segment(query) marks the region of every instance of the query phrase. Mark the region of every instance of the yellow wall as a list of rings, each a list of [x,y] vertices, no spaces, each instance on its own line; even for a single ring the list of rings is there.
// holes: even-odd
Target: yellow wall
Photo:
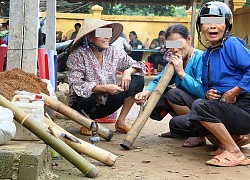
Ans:
[[[128,38],[129,31],[136,31],[139,39],[144,43],[147,37],[151,43],[152,39],[157,37],[160,30],[164,30],[170,25],[178,23],[181,23],[188,27],[189,31],[191,28],[191,12],[188,12],[188,17],[184,17],[180,18],[176,17],[157,17],[135,16],[109,15],[101,15],[101,11],[96,13],[94,11],[93,14],[66,13],[56,13],[56,30],[63,32],[64,37],[68,31],[74,31],[74,24],[78,22],[82,24],[83,20],[86,18],[99,18],[103,20],[114,21],[123,24],[124,28],[124,32]],[[250,6],[244,7],[236,10],[233,14],[233,28],[232,33],[235,33],[236,36],[244,39],[247,35],[249,39],[248,48],[250,45],[250,25],[249,21],[250,17]],[[195,47],[204,50],[204,47],[198,43],[197,34],[196,32],[195,37]],[[5,22],[7,19],[0,19],[0,22]],[[45,13],[42,13],[42,16],[45,16]]]
[[[186,17],[181,18],[171,17],[154,17],[136,16],[108,15],[101,15],[100,19],[105,20],[118,22],[124,25],[124,32],[128,38],[128,36],[130,31],[135,31],[137,34],[139,39],[143,42],[145,42],[146,38],[150,38],[150,43],[153,38],[157,38],[160,30],[166,30],[166,28],[170,25],[178,23],[181,23],[185,25],[190,29],[190,20]],[[82,24],[82,23],[84,19],[89,17],[93,17],[92,14],[88,14],[70,13],[71,14],[63,13],[57,13],[57,21],[56,25],[57,25],[56,29],[57,31],[61,31],[63,32],[63,36],[65,36],[68,31],[73,30],[74,30],[74,24],[78,22]]]
[[[250,6],[248,6],[240,9],[238,9],[234,12],[233,17],[233,28],[232,32],[236,35],[235,36],[239,37],[243,39],[247,36],[249,40],[248,41],[248,48],[250,48],[250,20],[249,22],[250,16]]]

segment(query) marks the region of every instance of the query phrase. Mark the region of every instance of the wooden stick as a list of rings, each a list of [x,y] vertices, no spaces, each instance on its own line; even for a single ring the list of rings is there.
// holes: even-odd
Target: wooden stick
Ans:
[[[47,144],[55,150],[76,167],[86,176],[95,178],[99,170],[93,165],[85,159],[70,147],[62,141],[58,139],[45,130],[45,128],[38,125],[29,117],[29,115],[24,112],[24,111],[13,104],[0,94],[0,105],[4,107],[9,108],[13,112],[15,120],[19,123],[21,124],[29,130]]]
[[[88,156],[105,164],[111,166],[116,162],[117,156],[113,154],[112,153],[102,149],[87,142],[83,141],[83,140],[76,137],[61,127],[55,123],[49,118],[44,117],[44,126],[47,128],[52,127],[54,132],[55,136],[59,138],[75,150],[79,153],[82,153]],[[66,135],[72,139],[70,140],[64,136],[61,135]]]
[[[129,150],[134,142],[136,138],[139,134],[146,122],[153,110],[160,98],[163,94],[172,77],[173,77],[174,72],[174,68],[172,64],[169,64],[166,70],[162,76],[160,80],[152,93],[149,98],[146,104],[143,109],[139,115],[136,119],[131,128],[124,139],[122,144],[120,144],[123,149]]]
[[[47,95],[42,93],[42,95],[45,101],[47,106],[52,109],[60,113],[79,124],[89,129],[90,129],[91,122],[95,122],[94,121],[85,117],[81,114],[75,110],[66,105],[59,101],[52,98]],[[114,134],[114,132],[113,131],[108,129],[102,125],[100,124],[98,124],[98,132],[97,130],[98,135],[102,137],[108,141],[110,141]]]

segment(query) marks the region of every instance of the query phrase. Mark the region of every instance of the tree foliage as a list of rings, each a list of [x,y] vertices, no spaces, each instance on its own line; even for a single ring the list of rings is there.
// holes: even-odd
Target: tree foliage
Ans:
[[[177,7],[172,5],[166,6],[157,5],[153,6],[151,5],[139,5],[121,4],[123,3],[113,5],[110,3],[100,3],[102,4],[98,4],[104,8],[103,13],[103,14],[110,15],[124,15],[145,16],[175,16],[181,17],[186,16],[185,6],[181,6]],[[60,12],[64,12],[85,13],[91,13],[91,7],[95,5],[97,3],[87,3],[83,1],[84,2],[74,3],[69,3],[65,0],[57,0],[57,11]]]

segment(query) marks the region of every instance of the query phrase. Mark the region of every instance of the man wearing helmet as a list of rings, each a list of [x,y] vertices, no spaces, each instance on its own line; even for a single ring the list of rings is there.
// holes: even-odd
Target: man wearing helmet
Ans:
[[[171,133],[189,136],[204,136],[213,135],[219,140],[219,147],[215,152],[216,156],[205,163],[216,166],[225,166],[250,165],[250,159],[247,159],[241,151],[239,147],[248,143],[248,139],[242,136],[250,133],[250,52],[242,39],[235,37],[230,37],[230,33],[232,26],[232,13],[229,7],[225,4],[221,2],[208,2],[200,11],[198,16],[196,25],[200,42],[207,48],[203,55],[203,73],[202,78],[204,91],[206,92],[206,99],[197,99],[192,105],[191,113],[189,115],[179,116],[172,118],[169,125]],[[201,33],[210,44],[210,46],[206,47],[201,41]]]

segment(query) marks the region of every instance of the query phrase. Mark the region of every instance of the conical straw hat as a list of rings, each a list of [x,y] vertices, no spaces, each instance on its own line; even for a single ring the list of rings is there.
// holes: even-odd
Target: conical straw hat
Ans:
[[[75,50],[74,49],[82,44],[82,40],[84,36],[97,29],[108,25],[112,28],[112,36],[110,42],[111,43],[113,42],[119,37],[123,30],[123,28],[122,24],[109,21],[100,20],[98,19],[86,18],[81,26],[71,47],[71,51]]]

